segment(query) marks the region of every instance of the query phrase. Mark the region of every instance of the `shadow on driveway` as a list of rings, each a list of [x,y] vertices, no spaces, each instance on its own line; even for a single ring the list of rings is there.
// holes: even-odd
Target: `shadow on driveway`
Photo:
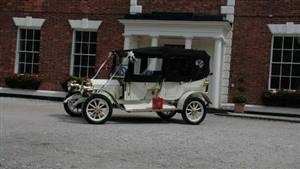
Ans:
[[[168,124],[172,123],[177,124],[185,124],[183,120],[177,119],[175,119],[165,120],[158,117],[154,117],[140,116],[129,115],[131,116],[116,115],[112,115],[112,116],[107,122],[107,123],[111,123],[111,122],[115,124],[117,123],[120,124]],[[82,118],[84,117],[72,117],[66,114],[52,114],[48,116],[50,116],[60,120],[61,122],[72,123],[83,124],[87,124],[87,122]]]
[[[131,115],[130,117],[128,116],[112,116],[110,120],[109,120],[110,122],[126,124],[162,124],[175,123],[184,124],[184,122],[182,120],[176,119],[165,120],[158,117],[147,117],[137,116]]]
[[[61,122],[72,123],[83,124],[87,124],[87,122],[81,117],[72,117],[66,114],[52,114],[48,116],[53,117],[60,120]]]

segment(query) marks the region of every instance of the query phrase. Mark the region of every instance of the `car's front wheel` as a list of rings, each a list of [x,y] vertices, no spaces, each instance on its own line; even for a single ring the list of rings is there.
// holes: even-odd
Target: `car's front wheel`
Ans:
[[[92,95],[86,100],[83,106],[83,116],[89,123],[94,124],[102,124],[109,120],[112,114],[112,105],[109,99],[106,97],[102,95]]]
[[[206,107],[203,101],[199,98],[195,97],[190,97],[192,98],[188,98],[185,102],[182,113],[182,117],[187,123],[195,125],[199,124],[205,119],[206,115],[207,112]]]
[[[166,120],[170,119],[176,115],[176,112],[156,112],[159,117]]]
[[[80,93],[78,92],[74,92],[76,93],[72,93],[66,94],[68,95],[64,98],[66,99],[70,99],[66,102],[64,102],[64,108],[65,110],[70,116],[74,117],[78,117],[82,116],[82,103],[78,103],[80,104],[75,105],[78,100],[82,97]]]

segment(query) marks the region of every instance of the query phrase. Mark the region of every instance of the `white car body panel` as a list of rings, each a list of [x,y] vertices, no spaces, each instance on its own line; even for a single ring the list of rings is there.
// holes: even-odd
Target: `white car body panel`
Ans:
[[[163,82],[159,93],[157,95],[165,100],[169,100],[171,101],[180,99],[186,92],[190,91],[201,92],[205,92],[205,88],[203,87],[205,82],[205,80],[198,80],[200,81],[188,82]],[[129,82],[131,83],[127,83],[125,93],[125,100],[150,100],[155,96],[153,92],[155,91],[155,89],[159,88],[159,83],[155,82],[155,83],[146,82],[148,83],[142,82]]]
[[[112,80],[108,82],[108,79],[91,79],[92,85],[93,85],[95,89],[100,89],[105,85],[106,85],[103,89],[111,94],[113,97],[118,99],[122,94],[122,89],[120,84],[118,80]]]

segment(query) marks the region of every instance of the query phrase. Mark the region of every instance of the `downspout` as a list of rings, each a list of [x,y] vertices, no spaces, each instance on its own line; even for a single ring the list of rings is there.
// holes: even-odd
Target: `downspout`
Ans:
[[[130,14],[135,14],[142,13],[142,7],[140,4],[139,6],[137,0],[130,0]]]

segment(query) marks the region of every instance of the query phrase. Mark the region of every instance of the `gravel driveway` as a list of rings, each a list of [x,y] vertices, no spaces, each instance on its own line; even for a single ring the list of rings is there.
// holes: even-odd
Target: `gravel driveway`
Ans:
[[[165,121],[158,118],[156,114],[148,113],[129,114],[119,111],[115,111],[111,120],[104,125],[90,125],[80,118],[71,118],[64,112],[62,103],[57,102],[0,97],[0,168],[19,169],[61,169],[92,169],[96,168],[111,169],[147,169],[166,168],[175,169],[179,168],[186,169],[239,169],[243,168],[250,169],[278,168],[285,169],[293,169],[300,168],[300,123],[295,123],[248,119],[226,117],[209,114],[202,124],[198,126],[185,125],[179,114],[172,121]]]

